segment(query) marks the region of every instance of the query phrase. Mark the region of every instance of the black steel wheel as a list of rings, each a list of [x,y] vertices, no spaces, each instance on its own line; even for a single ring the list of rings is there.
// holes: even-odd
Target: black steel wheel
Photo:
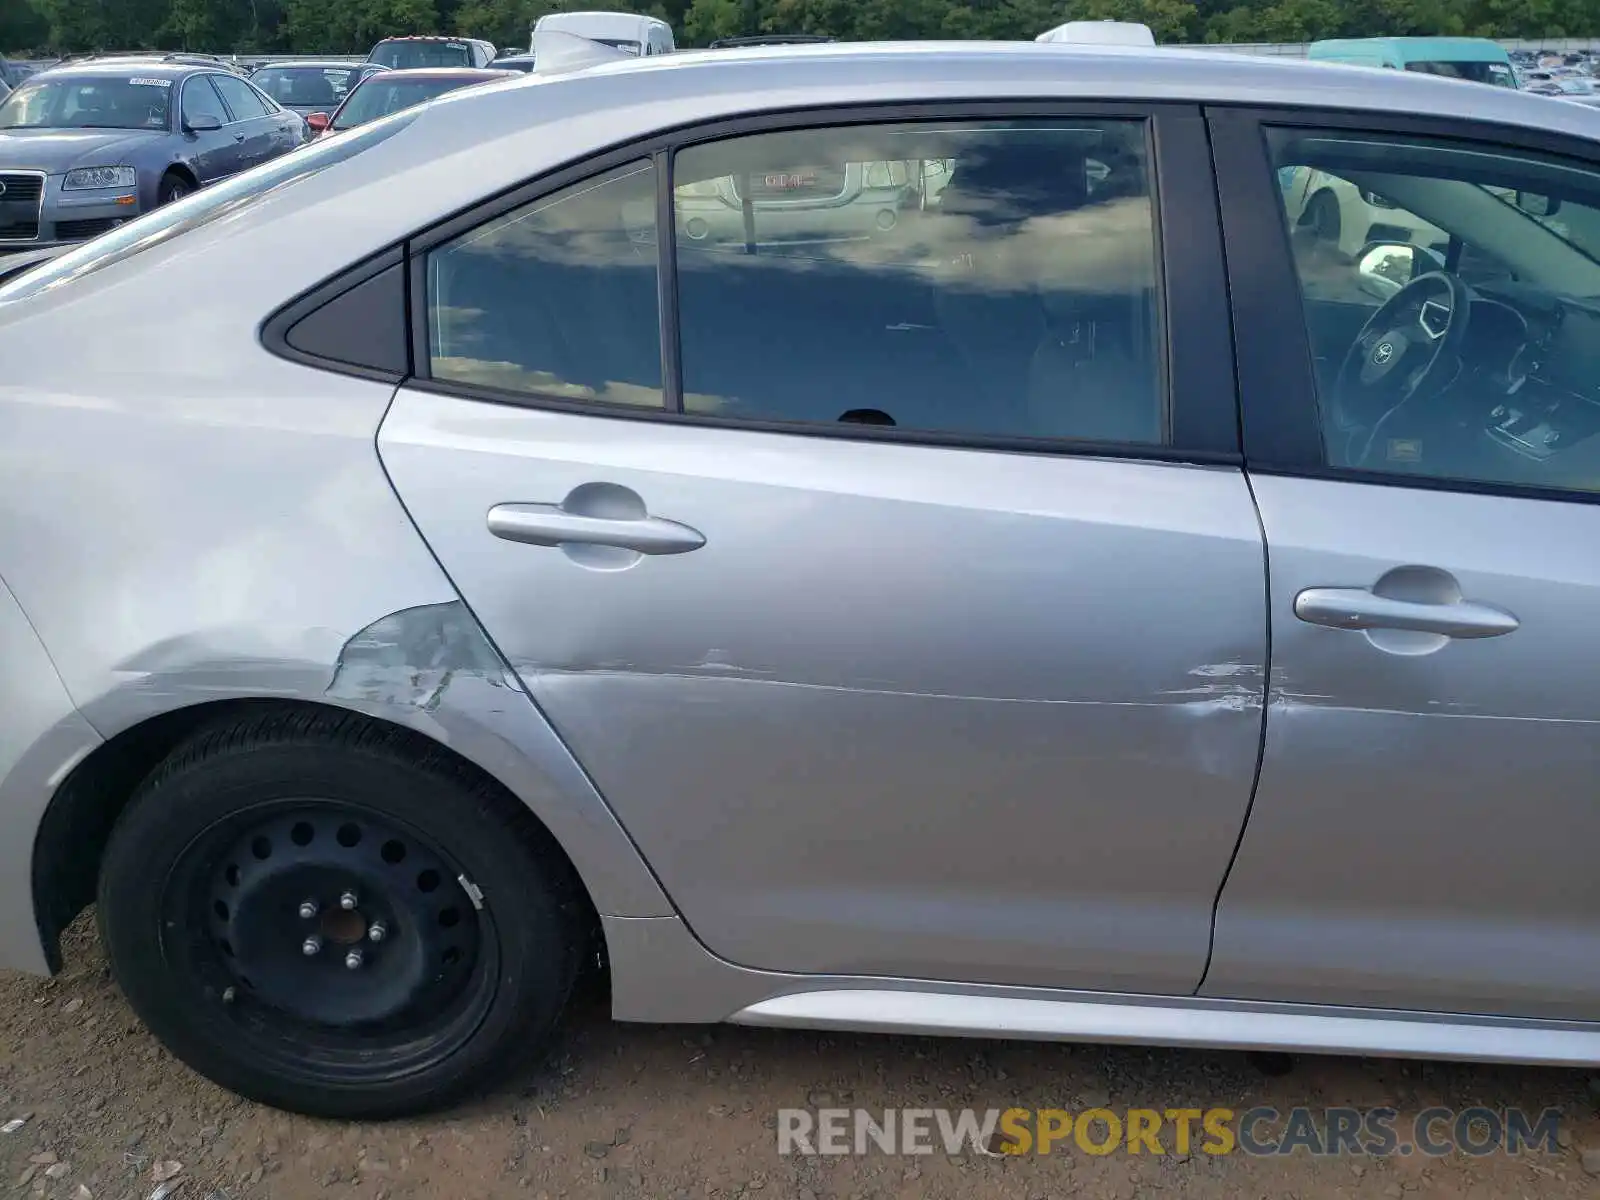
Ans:
[[[100,919],[113,969],[135,1009],[175,1054],[222,1085],[280,1107],[324,1116],[385,1117],[426,1110],[473,1090],[547,1039],[571,988],[579,950],[576,880],[551,841],[509,798],[436,757],[421,762],[405,737],[345,716],[278,715],[213,729],[180,750],[141,791],[117,825],[102,868]]]

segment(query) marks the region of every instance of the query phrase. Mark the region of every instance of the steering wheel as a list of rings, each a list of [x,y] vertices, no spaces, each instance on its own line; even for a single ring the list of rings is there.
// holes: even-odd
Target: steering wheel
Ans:
[[[1364,465],[1382,427],[1413,399],[1435,395],[1454,379],[1460,368],[1473,291],[1453,274],[1441,271],[1418,276],[1386,301],[1367,320],[1345,354],[1335,382],[1333,402],[1335,427],[1347,435],[1347,465]]]

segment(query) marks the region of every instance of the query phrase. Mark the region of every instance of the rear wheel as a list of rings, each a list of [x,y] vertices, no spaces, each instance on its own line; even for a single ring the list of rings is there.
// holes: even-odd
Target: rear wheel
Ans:
[[[115,829],[102,869],[98,914],[112,969],[137,1013],[180,1059],[225,1087],[279,1108],[338,1118],[383,1118],[428,1110],[475,1090],[549,1039],[573,983],[579,950],[576,880],[548,836],[500,794],[440,759],[420,761],[398,737],[348,718],[295,714],[213,728],[176,753],[132,802]]]
[[[161,180],[158,191],[158,204],[164,205],[174,202],[184,197],[194,190],[188,179],[174,172],[168,172]]]

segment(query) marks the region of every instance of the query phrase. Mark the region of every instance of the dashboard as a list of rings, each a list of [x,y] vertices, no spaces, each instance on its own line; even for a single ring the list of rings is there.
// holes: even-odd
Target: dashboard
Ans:
[[[1483,287],[1473,301],[1466,354],[1481,378],[1503,398],[1490,411],[1485,432],[1497,445],[1542,465],[1582,447],[1586,464],[1592,455],[1600,457],[1600,419],[1600,310],[1515,285]],[[1438,321],[1438,314],[1431,314],[1430,326]]]

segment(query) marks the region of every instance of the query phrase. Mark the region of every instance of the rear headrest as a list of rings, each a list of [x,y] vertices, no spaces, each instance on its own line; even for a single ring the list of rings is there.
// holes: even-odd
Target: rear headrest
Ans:
[[[1037,147],[997,141],[963,150],[940,199],[940,211],[966,216],[980,225],[1000,225],[1068,211],[1084,206],[1089,199],[1084,155],[1069,148],[1046,152]]]

